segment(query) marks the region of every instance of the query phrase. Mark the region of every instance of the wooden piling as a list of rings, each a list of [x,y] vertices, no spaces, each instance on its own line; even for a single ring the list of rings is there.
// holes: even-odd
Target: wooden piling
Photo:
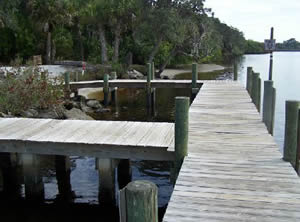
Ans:
[[[128,184],[124,189],[120,190],[120,207],[119,205],[120,213],[120,222],[135,222],[139,221],[148,222],[158,222],[158,199],[157,201],[158,190],[157,186],[153,183],[148,181],[135,181]]]
[[[283,159],[286,161],[290,162],[295,169],[296,166],[297,146],[297,140],[298,134],[297,136],[298,128],[298,116],[300,105],[300,101],[295,101],[290,100],[286,101],[286,113],[285,128],[284,149],[284,154]]]
[[[155,65],[153,61],[151,64],[151,80],[154,80],[155,78]]]
[[[261,74],[253,72],[255,73],[251,74],[253,75],[252,82],[252,100],[254,104],[255,104],[258,111],[260,112],[260,108],[261,92],[261,81],[259,77],[259,75]]]
[[[264,82],[264,89],[263,108],[263,121],[266,125],[268,131],[272,136],[273,134],[274,122],[275,110],[276,92],[273,87],[273,81],[272,81],[269,80]]]
[[[131,182],[132,176],[131,164],[129,159],[123,159],[119,161],[118,168],[118,179],[119,189],[123,189],[127,184]]]
[[[55,158],[55,162],[56,176],[59,194],[59,200],[70,202],[72,202],[74,198],[73,191],[72,191],[70,175],[71,174],[70,161],[69,157],[68,156],[64,156],[56,155]]]
[[[252,97],[252,85],[253,79],[252,81],[253,76],[252,74],[253,72],[252,67],[247,67],[247,79],[246,88],[250,96]]]
[[[114,105],[118,104],[117,103],[117,87],[112,87],[114,88],[110,88],[111,94],[111,103]],[[115,72],[111,72],[110,79],[112,80],[116,80],[117,78],[117,73]]]
[[[40,164],[39,156],[34,154],[22,154],[21,157],[22,157],[23,169],[24,176],[25,190],[25,196],[28,201],[40,202],[44,200],[44,186],[40,172],[39,166]]]
[[[300,162],[299,164],[300,156],[300,108],[298,111],[298,123],[297,138],[297,151],[296,158],[295,169],[299,176],[299,166]]]
[[[103,86],[104,100],[104,105],[107,106],[109,102],[109,75],[107,74],[104,75],[104,80],[103,84],[104,88]]]
[[[238,67],[236,62],[234,62],[234,81],[237,81],[238,79]]]
[[[99,203],[102,204],[115,206],[116,204],[116,195],[115,191],[116,187],[115,188],[116,183],[115,179],[116,173],[115,169],[116,167],[116,163],[114,159],[97,159],[97,168],[99,172]]]
[[[188,152],[188,138],[189,116],[189,109],[190,99],[187,97],[176,97],[175,102],[175,176],[176,178],[180,170],[182,162],[185,156],[187,156]]]

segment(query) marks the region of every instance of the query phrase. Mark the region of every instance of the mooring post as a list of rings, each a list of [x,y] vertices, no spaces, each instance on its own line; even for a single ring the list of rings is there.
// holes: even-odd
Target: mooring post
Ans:
[[[56,155],[55,158],[55,162],[56,176],[59,194],[59,199],[64,201],[71,202],[73,201],[74,197],[71,185],[71,181],[70,177],[71,171],[70,165],[70,160],[68,156],[62,156]]]
[[[260,100],[261,94],[261,81],[259,77],[260,74],[258,73],[253,72],[252,85],[252,100],[254,104],[255,104],[258,111],[260,112],[260,102],[261,98]]]
[[[192,65],[192,98],[195,98],[196,94],[198,93],[199,89],[197,86],[198,74],[198,64],[194,63]]]
[[[176,97],[175,102],[175,165],[175,179],[176,179],[179,173],[184,157],[188,155],[188,139],[189,117],[189,111],[190,99],[187,97]]]
[[[155,78],[155,65],[153,61],[151,64],[151,80],[154,80]]]
[[[65,99],[70,99],[70,74],[67,72],[65,72],[64,75],[65,85],[65,89],[64,93],[65,95]]]
[[[25,191],[25,196],[27,200],[36,202],[37,201],[39,202],[44,200],[44,186],[40,172],[39,166],[40,164],[40,158],[38,155],[34,154],[22,154],[23,171],[24,175]]]
[[[295,169],[296,165],[297,148],[298,128],[298,117],[300,105],[300,101],[295,101],[289,100],[287,101],[286,102],[286,111],[285,128],[284,149],[284,154],[283,159],[286,161],[290,162]]]
[[[104,105],[107,106],[109,102],[109,76],[110,75],[106,74],[104,76],[103,86],[104,100]]]
[[[234,81],[237,81],[238,79],[238,68],[236,60],[234,63]]]
[[[127,184],[131,182],[132,177],[132,173],[131,164],[129,159],[123,159],[119,161],[118,168],[118,179],[119,189],[123,189]]]
[[[116,187],[115,188],[116,183],[115,179],[116,173],[116,163],[114,159],[98,159],[97,157],[97,167],[99,174],[99,203],[107,205],[110,205],[115,206],[116,204],[116,195],[115,191]]]
[[[111,89],[110,87],[111,95],[111,103],[114,105],[118,104],[117,103],[117,87],[112,87]],[[111,72],[110,79],[112,80],[116,80],[117,78],[117,73],[115,72]]]
[[[299,166],[300,162],[299,164],[300,156],[300,108],[298,111],[298,123],[297,138],[297,149],[296,160],[295,169],[298,175],[299,175]]]
[[[273,81],[267,80],[269,81],[264,81],[264,89],[263,108],[263,122],[265,123],[269,133],[272,135],[273,135],[274,122],[275,110],[275,104],[274,104],[276,100],[276,92],[274,88],[273,87]]]
[[[252,96],[252,85],[253,79],[252,81],[253,75],[252,76],[253,72],[252,67],[247,67],[247,79],[246,88],[251,98]]]
[[[147,222],[158,222],[158,190],[157,186],[153,183],[149,181],[144,181],[135,181],[128,184],[124,189],[120,190],[120,202],[119,206],[120,216],[120,222],[136,222],[140,221]]]

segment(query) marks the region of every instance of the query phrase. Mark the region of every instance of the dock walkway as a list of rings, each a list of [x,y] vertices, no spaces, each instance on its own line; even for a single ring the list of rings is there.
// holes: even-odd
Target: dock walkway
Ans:
[[[284,162],[278,147],[273,138],[268,132],[247,92],[239,83],[228,81],[205,81],[190,109],[189,116],[189,154],[184,161],[163,221],[168,222],[184,222],[251,221],[256,222],[267,221],[271,222],[282,221],[300,221],[300,180],[290,163]]]

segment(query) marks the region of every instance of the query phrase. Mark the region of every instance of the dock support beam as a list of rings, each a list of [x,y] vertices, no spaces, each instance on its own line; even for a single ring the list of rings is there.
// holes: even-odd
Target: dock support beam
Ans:
[[[284,150],[284,154],[283,159],[286,161],[290,162],[295,169],[296,166],[297,147],[298,141],[297,143],[298,133],[298,117],[300,106],[300,101],[294,101],[288,100],[290,101],[286,101],[286,114],[285,129]]]
[[[109,102],[109,76],[110,75],[106,74],[104,76],[104,85],[103,89],[104,97],[104,105],[107,106]]]
[[[59,196],[58,194],[59,200],[70,202],[74,201],[73,200],[74,196],[71,185],[71,181],[70,176],[71,173],[70,164],[71,166],[69,157],[56,155],[55,158],[56,177],[58,186]]]
[[[116,161],[113,159],[98,159],[97,157],[97,163],[96,161],[98,172],[99,170],[99,203],[102,204],[115,206],[116,204],[116,195],[115,191],[116,187],[115,188],[116,182],[115,180],[116,176],[115,170],[116,166]]]
[[[39,168],[40,162],[40,158],[38,155],[34,154],[22,154],[23,170],[24,175],[25,191],[25,196],[28,201],[40,202],[44,200],[44,186],[40,172]]]
[[[180,170],[184,157],[187,156],[188,152],[188,139],[189,117],[189,109],[190,99],[187,97],[176,97],[175,102],[175,179],[176,179]]]
[[[274,87],[273,86],[273,81],[272,81],[269,80],[264,82],[264,90],[263,109],[263,121],[266,125],[268,132],[272,135],[273,135],[274,121],[275,111],[276,95],[276,91]]]
[[[135,181],[128,184],[124,189],[120,190],[120,207],[119,205],[120,213],[120,222],[135,222],[139,221],[148,222],[158,222],[158,199],[157,201],[158,190],[157,186],[153,183],[148,181]]]
[[[252,67],[247,67],[247,79],[246,88],[250,96],[252,97],[252,85],[253,79],[252,81],[253,75],[252,76],[253,72]]]
[[[253,73],[252,76],[253,74],[252,89],[252,100],[254,104],[255,104],[258,111],[259,112],[260,112],[261,102],[261,79],[259,78],[260,74],[258,73]]]

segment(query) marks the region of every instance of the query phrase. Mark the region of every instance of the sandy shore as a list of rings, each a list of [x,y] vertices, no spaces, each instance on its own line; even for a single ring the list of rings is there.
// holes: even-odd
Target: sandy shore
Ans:
[[[198,64],[198,72],[202,73],[207,72],[212,72],[222,70],[226,69],[225,68],[225,67],[215,64]],[[163,79],[164,76],[170,78],[168,79],[173,79],[176,75],[184,73],[191,73],[191,70],[183,69],[165,69],[162,73],[161,75]]]

